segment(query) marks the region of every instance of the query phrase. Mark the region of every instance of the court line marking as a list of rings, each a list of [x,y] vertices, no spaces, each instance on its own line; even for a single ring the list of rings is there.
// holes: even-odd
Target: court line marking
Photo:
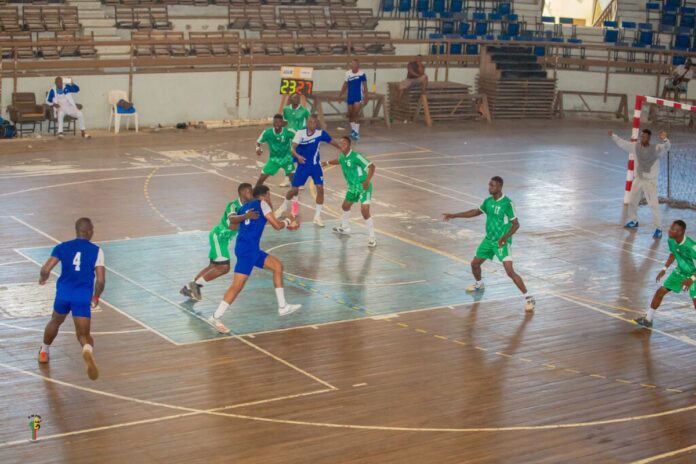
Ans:
[[[443,428],[433,427],[408,427],[348,424],[281,419],[205,410],[140,399],[81,386],[51,378],[1,362],[0,367],[52,383],[94,394],[136,403],[194,413],[260,422],[280,424],[342,429],[387,431],[410,432],[448,432],[459,433],[528,431],[568,429],[590,427],[640,421],[679,414],[696,410],[696,405],[687,406],[659,412],[641,415],[572,423],[537,425],[525,425],[498,427]],[[23,444],[27,440],[22,440]]]
[[[232,338],[236,339],[282,364],[315,381],[329,388],[337,390],[337,387],[315,376],[295,365],[273,354],[261,347],[235,334],[231,337],[222,337],[225,338]],[[206,325],[211,326],[203,317],[191,312],[165,297],[147,288],[130,278],[106,266],[107,270],[162,300],[169,303],[187,314],[205,322]],[[37,228],[25,222],[13,217],[17,221],[56,243],[60,243],[60,241]],[[168,337],[143,323],[140,321],[136,321],[141,325],[177,346],[182,344],[175,342]],[[38,265],[40,266],[39,262],[33,261]],[[111,307],[115,307],[107,302]],[[135,319],[131,317],[132,320],[137,320]]]
[[[448,163],[425,164],[415,165],[404,165],[383,167],[379,166],[383,169],[404,169],[415,168],[434,167],[457,166],[484,165],[502,163],[511,163],[519,160],[511,159],[505,159],[507,160],[471,161]],[[525,158],[525,161],[543,161],[548,158]],[[429,158],[420,158],[424,160]],[[393,160],[396,161],[403,161],[401,160]]]
[[[130,329],[118,331],[90,332],[91,335],[108,335],[125,334],[143,332],[149,331],[145,328],[141,328],[139,329]],[[3,322],[0,322],[0,325],[16,329],[25,331],[38,332],[44,332],[44,329],[31,328]],[[75,331],[65,330],[61,330],[61,333],[70,334],[75,334]]]
[[[696,444],[690,446],[675,450],[652,456],[638,460],[632,462],[632,464],[648,464],[657,461],[672,457],[692,451],[696,450]]]
[[[379,284],[375,283],[363,283],[343,282],[329,281],[311,278],[294,274],[284,270],[284,274],[300,279],[321,283],[333,285],[358,286],[373,287],[382,287],[401,286],[427,282],[427,280],[418,280],[402,282],[388,283]],[[269,248],[266,252],[270,254],[271,252],[284,247],[304,243],[322,242],[325,240],[321,239],[319,240],[307,240],[288,242]],[[388,261],[398,265],[401,267],[406,267],[406,265],[395,260],[393,260],[382,255],[372,252],[374,254]]]
[[[5,197],[19,194],[56,188],[66,187],[91,183],[106,182],[111,181],[137,179],[145,178],[148,176],[139,175],[137,176],[128,176],[94,179],[90,179],[66,183],[47,185],[9,192],[0,193],[0,197]],[[198,175],[201,173],[194,172],[189,173],[173,173],[160,175],[160,177],[184,176],[185,175]]]
[[[28,174],[24,175],[21,174],[17,175],[0,175],[0,180],[24,179],[38,177],[47,177],[62,176],[86,174],[102,172],[110,172],[117,171],[121,172],[123,171],[151,169],[157,166],[153,165],[144,165],[142,166],[134,166],[111,168],[87,169],[80,169],[70,172],[40,172],[28,171]],[[185,164],[178,164],[175,166],[185,166]],[[1,169],[0,173],[3,172]]]
[[[168,160],[161,165],[154,168],[148,175],[145,179],[143,187],[143,191],[146,201],[152,210],[162,219],[171,226],[175,228],[179,232],[183,232],[183,229],[178,225],[172,221],[167,218],[156,206],[150,197],[149,188],[150,183],[158,171],[162,168],[166,167],[171,164],[174,160]]]
[[[25,260],[18,260],[20,261],[15,261],[0,263],[0,266],[14,265],[17,264],[25,263],[29,263],[29,261]]]
[[[382,153],[371,155],[368,156],[371,158],[379,158],[389,156],[401,155],[414,154],[420,154],[429,153],[432,151],[430,150],[416,150],[414,151],[410,151],[392,152]]]

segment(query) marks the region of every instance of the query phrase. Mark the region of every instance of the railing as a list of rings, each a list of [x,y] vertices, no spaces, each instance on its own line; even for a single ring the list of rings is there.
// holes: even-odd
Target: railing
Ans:
[[[16,52],[17,48],[36,47],[38,43],[31,41],[18,42],[0,41],[0,49],[11,49],[13,58],[9,60],[0,58],[0,75],[13,78],[13,91],[17,91],[17,79],[32,76],[51,76],[68,71],[75,75],[101,74],[105,72],[129,74],[129,93],[132,93],[133,75],[147,73],[233,70],[236,74],[236,103],[240,100],[241,72],[248,72],[248,95],[252,94],[252,73],[261,69],[277,69],[283,65],[295,66],[304,65],[330,69],[345,67],[352,56],[352,44],[375,43],[374,39],[355,38],[338,40],[330,39],[331,43],[345,43],[348,52],[343,55],[287,55],[243,54],[241,44],[253,50],[253,45],[264,44],[277,44],[277,39],[191,38],[185,39],[155,39],[122,41],[84,41],[79,45],[108,46],[129,46],[130,52],[127,57],[112,59],[94,59],[90,58],[42,60],[19,60]],[[545,48],[545,56],[539,59],[547,68],[555,70],[572,66],[582,70],[596,70],[605,74],[604,94],[608,93],[609,74],[624,71],[641,71],[656,77],[656,93],[659,89],[660,77],[671,72],[672,57],[676,55],[696,59],[696,53],[686,53],[682,51],[639,49],[598,44],[578,44],[532,41],[512,41],[460,39],[420,40],[392,39],[389,43],[396,44],[427,46],[429,52],[431,45],[444,46],[444,53],[424,55],[424,60],[435,73],[435,80],[448,80],[449,69],[479,63],[479,55],[449,54],[452,44],[488,46],[487,45],[518,45]],[[163,45],[191,47],[200,44],[237,44],[237,52],[226,56],[138,57],[134,52],[138,45]],[[416,58],[414,54],[402,55],[358,55],[364,69],[370,69],[402,67]],[[327,43],[325,38],[303,38],[299,43]],[[66,41],[55,40],[41,43],[46,46],[66,46]],[[644,61],[628,60],[629,56],[635,57],[636,52],[646,55]],[[593,51],[602,56],[582,58],[581,52]]]
[[[617,14],[618,6],[618,0],[611,0],[607,6],[597,18],[593,18],[593,27],[602,27],[605,21],[610,21],[615,20]],[[593,7],[593,16],[599,4],[599,0],[594,0]]]

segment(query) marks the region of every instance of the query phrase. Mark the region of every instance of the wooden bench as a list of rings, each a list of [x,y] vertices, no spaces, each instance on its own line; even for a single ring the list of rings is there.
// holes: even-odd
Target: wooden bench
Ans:
[[[340,91],[322,91],[320,92],[315,92],[310,96],[307,99],[313,113],[317,113],[321,127],[326,129],[326,116],[340,116],[345,117],[346,112],[345,107],[342,110],[335,105],[345,105],[345,97],[340,97]],[[371,101],[373,105],[372,117],[368,120],[375,120],[382,119],[388,128],[391,128],[389,109],[386,104],[386,97],[382,94],[368,92],[368,105]],[[332,113],[325,113],[323,107],[325,103],[335,111]],[[382,118],[379,118],[380,109],[382,113]]]

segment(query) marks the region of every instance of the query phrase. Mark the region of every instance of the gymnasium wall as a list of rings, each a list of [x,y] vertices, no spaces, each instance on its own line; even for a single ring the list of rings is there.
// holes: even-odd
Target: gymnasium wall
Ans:
[[[236,86],[236,74],[232,71],[198,72],[143,74],[135,75],[133,83],[133,99],[139,114],[141,126],[147,127],[158,124],[168,125],[195,120],[244,119],[256,119],[271,116],[277,111],[280,98],[277,92],[279,76],[277,71],[254,71],[253,76],[253,86],[250,104],[248,92],[248,74],[244,71],[241,76],[240,95],[240,107],[235,106]],[[128,74],[114,75],[76,76],[75,80],[82,88],[75,100],[83,104],[88,128],[105,128],[108,122],[109,112],[106,97],[108,91],[114,89],[128,89]],[[614,74],[609,78],[609,91],[628,94],[630,111],[636,94],[654,95],[656,91],[656,75]],[[603,92],[605,77],[603,73],[559,70],[558,75],[558,89]],[[315,90],[339,90],[345,71],[338,69],[315,71]],[[44,100],[46,92],[52,87],[53,78],[49,76],[44,78],[31,77],[18,79],[18,91],[35,92],[38,99]],[[401,80],[405,75],[405,70],[388,69],[376,71],[377,92],[386,93],[387,82]],[[474,86],[478,68],[450,69],[449,80]],[[2,103],[3,117],[7,116],[4,108],[11,103],[12,79],[2,79]],[[616,108],[616,100],[610,100],[604,105],[601,97],[588,97],[588,101],[594,107]],[[375,80],[374,70],[366,67],[370,91]],[[569,96],[566,101],[566,107],[580,106],[580,101],[575,102]],[[696,98],[696,83],[690,87],[689,98]],[[434,79],[434,69],[428,69],[429,78]],[[444,80],[444,70],[440,69],[439,80]]]

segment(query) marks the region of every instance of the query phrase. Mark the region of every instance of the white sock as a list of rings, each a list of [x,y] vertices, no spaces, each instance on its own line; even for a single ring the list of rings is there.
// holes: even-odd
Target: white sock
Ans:
[[[84,344],[82,350],[84,352],[93,352],[93,347],[89,344]]]
[[[50,345],[44,344],[42,344],[41,348],[41,352],[49,353],[50,347]]]
[[[375,235],[374,230],[374,222],[372,216],[365,221],[367,228],[368,232],[368,236],[373,239]]]
[[[475,283],[476,286],[479,286],[483,285],[483,281],[481,280],[477,280]]]
[[[351,215],[350,211],[344,211],[342,214],[342,219],[341,226],[343,229],[347,229],[349,228],[349,224],[350,216]]]
[[[356,131],[356,124],[352,122],[350,124],[351,129],[354,131]]]
[[[360,128],[360,124],[359,123],[355,123],[355,129],[356,133],[359,133]]]
[[[315,215],[314,218],[316,219],[320,217],[323,206],[324,205],[318,204],[317,203],[315,211]]]
[[[206,280],[202,277],[201,277],[196,280],[195,281],[196,284],[200,286],[203,286],[206,282]]]
[[[228,309],[229,305],[226,301],[223,300],[219,305],[217,309],[214,314],[214,318],[219,319],[223,316],[226,310]]]
[[[286,306],[287,304],[284,294],[284,288],[280,287],[282,288],[277,288],[275,289],[276,295],[278,302],[279,307],[282,308]]]
[[[654,315],[656,310],[655,310],[651,308],[646,312],[646,314],[645,318],[649,321],[652,322],[653,318]]]
[[[286,199],[285,198],[283,202],[281,205],[278,210],[279,212],[280,213],[281,213],[285,212],[288,208],[288,200]]]

